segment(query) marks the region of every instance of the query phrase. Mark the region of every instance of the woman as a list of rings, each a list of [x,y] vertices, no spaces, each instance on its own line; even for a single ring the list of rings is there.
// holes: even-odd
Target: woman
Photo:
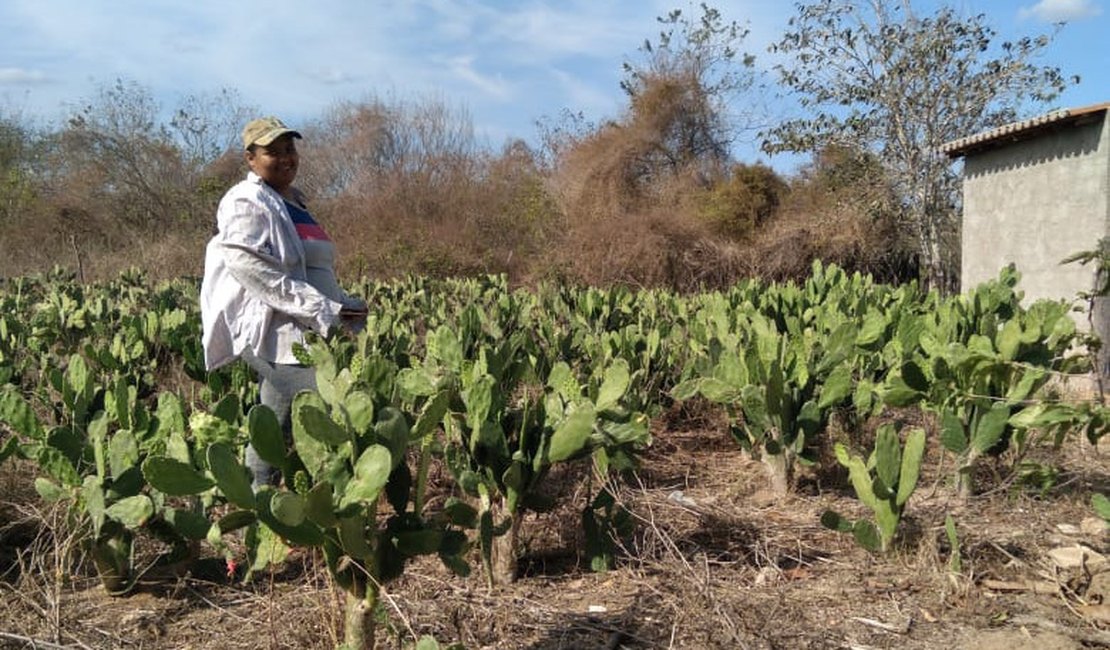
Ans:
[[[299,390],[315,388],[315,370],[299,364],[293,354],[293,344],[303,342],[308,330],[326,336],[337,327],[354,330],[364,325],[368,305],[342,291],[335,276],[335,246],[306,208],[303,194],[293,186],[299,161],[295,140],[303,137],[273,116],[249,121],[241,134],[250,173],[224,195],[217,210],[217,232],[208,243],[200,298],[206,366],[210,371],[241,357],[260,374],[260,401],[274,411],[288,440],[291,436],[290,405]],[[279,471],[264,461],[248,445],[246,459],[255,487],[278,482]]]

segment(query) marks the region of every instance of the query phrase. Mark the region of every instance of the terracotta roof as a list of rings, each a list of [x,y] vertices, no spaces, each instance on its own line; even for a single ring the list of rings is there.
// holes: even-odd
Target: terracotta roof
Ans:
[[[1058,110],[1040,116],[1009,124],[990,130],[946,143],[941,147],[941,151],[953,158],[959,157],[977,151],[988,149],[1033,137],[1045,131],[1063,126],[1085,123],[1098,119],[1110,108],[1110,101],[1084,107]]]

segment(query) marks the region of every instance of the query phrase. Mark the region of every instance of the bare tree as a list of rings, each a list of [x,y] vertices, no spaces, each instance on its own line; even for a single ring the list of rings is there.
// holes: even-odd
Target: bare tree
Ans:
[[[239,137],[242,128],[245,123],[259,114],[259,110],[255,107],[245,104],[237,91],[225,88],[213,93],[201,93],[187,96],[180,101],[169,122],[169,131],[180,149],[183,159],[195,168],[202,168],[212,164],[228,151],[237,151],[241,148]]]
[[[305,148],[312,153],[307,157],[303,183],[313,196],[328,198],[344,195],[370,195],[384,191],[403,176],[429,183],[441,178],[449,166],[475,159],[477,150],[469,115],[450,107],[441,101],[429,100],[417,102],[390,101],[372,98],[365,101],[339,103],[329,109],[323,119],[307,128]]]
[[[77,198],[84,210],[100,207],[119,216],[124,223],[134,226],[149,226],[177,214],[185,189],[183,181],[191,177],[167,129],[159,124],[160,107],[149,90],[136,83],[117,79],[114,84],[101,87],[93,99],[71,116],[61,135],[59,167],[74,182],[69,188],[74,192],[83,192],[84,196]]]
[[[958,287],[958,183],[948,160],[939,150],[943,143],[1015,120],[1026,107],[1053,101],[1069,82],[1056,67],[1037,67],[1032,61],[1048,47],[1053,37],[1044,35],[999,43],[983,14],[962,18],[950,7],[940,7],[930,15],[917,15],[908,0],[823,0],[800,4],[787,32],[772,49],[791,58],[776,67],[782,83],[798,100],[808,117],[787,120],[765,132],[765,151],[811,151],[838,144],[876,152],[889,179],[901,196],[905,223],[915,236],[921,274],[932,286],[948,291]]]
[[[701,2],[699,16],[693,17],[678,9],[656,19],[663,27],[655,43],[648,38],[640,48],[642,62],[624,62],[625,78],[620,85],[630,98],[630,122],[656,132],[656,141],[648,158],[642,161],[648,174],[657,168],[681,170],[699,162],[719,166],[729,160],[731,147],[738,132],[750,127],[751,113],[733,111],[736,100],[750,93],[757,83],[754,57],[740,52],[739,47],[750,31],[734,21],[726,21],[717,9]]]

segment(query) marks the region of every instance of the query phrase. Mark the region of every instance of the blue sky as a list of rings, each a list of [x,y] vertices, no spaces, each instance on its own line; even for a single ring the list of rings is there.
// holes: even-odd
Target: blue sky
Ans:
[[[625,99],[619,87],[622,62],[636,58],[638,45],[659,32],[655,18],[677,7],[693,12],[686,0],[318,0],[314,2],[234,0],[5,0],[0,5],[0,110],[53,124],[94,95],[97,88],[120,77],[149,88],[164,107],[171,108],[184,96],[234,88],[244,101],[293,124],[317,117],[340,100],[358,101],[373,96],[411,100],[434,98],[469,113],[481,141],[496,147],[509,137],[536,138],[535,120],[570,108],[594,122],[619,115]],[[1054,21],[1068,20],[1044,61],[1083,79],[1057,102],[1065,108],[1110,101],[1110,19],[1105,0],[953,0],[947,3],[965,14],[984,13],[1003,39],[1046,32]],[[743,48],[757,55],[757,63],[769,67],[774,61],[765,49],[783,33],[795,5],[784,0],[720,0],[709,4],[752,30]],[[932,0],[916,0],[913,5],[921,13],[938,3]],[[741,159],[767,158],[741,147]]]

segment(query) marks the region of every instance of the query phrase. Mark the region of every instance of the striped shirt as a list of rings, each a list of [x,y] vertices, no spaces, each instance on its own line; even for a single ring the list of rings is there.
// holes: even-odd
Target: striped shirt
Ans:
[[[331,241],[324,229],[320,226],[306,209],[298,205],[287,200],[284,200],[285,205],[294,224],[301,241]]]

